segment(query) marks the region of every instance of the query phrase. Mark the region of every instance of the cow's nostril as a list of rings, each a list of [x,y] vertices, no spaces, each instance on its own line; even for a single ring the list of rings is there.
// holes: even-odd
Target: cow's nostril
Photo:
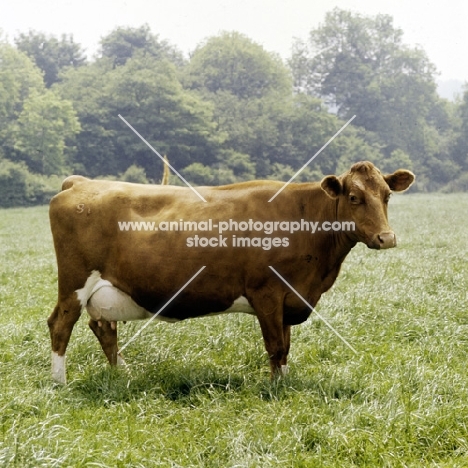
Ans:
[[[382,233],[377,236],[380,244],[380,248],[382,249],[395,247],[396,245],[396,238],[394,233],[390,231],[391,232],[386,232]]]

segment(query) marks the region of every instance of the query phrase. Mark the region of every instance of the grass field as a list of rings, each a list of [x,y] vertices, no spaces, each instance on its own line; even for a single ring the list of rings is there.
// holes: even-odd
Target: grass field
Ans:
[[[46,207],[0,210],[1,281],[0,286],[0,467],[353,467],[468,467],[468,195],[397,195],[391,200],[390,221],[398,236],[399,248],[378,252],[359,244],[350,254],[333,289],[323,296],[318,309],[358,351],[357,357],[316,318],[293,329],[289,376],[271,384],[269,367],[259,327],[253,317],[234,315],[195,320],[177,324],[158,323],[150,326],[125,352],[129,370],[108,368],[103,354],[84,317],[76,325],[68,351],[68,386],[53,385],[50,378],[50,344],[46,320],[56,302],[56,269]],[[144,323],[120,325],[120,344],[125,343]]]

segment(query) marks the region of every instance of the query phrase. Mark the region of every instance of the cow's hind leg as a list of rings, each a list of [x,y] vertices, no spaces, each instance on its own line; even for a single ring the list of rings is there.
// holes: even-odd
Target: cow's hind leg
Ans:
[[[117,322],[111,322],[104,320],[98,320],[90,319],[89,326],[99,341],[104,352],[109,362],[109,364],[113,366],[118,365],[124,365],[125,363],[118,351],[117,334]]]
[[[66,384],[66,369],[65,354],[73,328],[80,316],[81,312],[81,304],[74,298],[62,301],[59,301],[47,321],[51,338],[52,356],[52,378],[59,383]]]

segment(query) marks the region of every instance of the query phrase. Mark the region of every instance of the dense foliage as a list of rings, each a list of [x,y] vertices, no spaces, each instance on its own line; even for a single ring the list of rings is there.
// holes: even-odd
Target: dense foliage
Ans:
[[[307,39],[295,42],[292,55],[287,63],[238,32],[223,33],[198,45],[187,60],[175,47],[151,32],[148,26],[137,28],[118,28],[102,38],[99,55],[90,62],[72,36],[63,35],[60,39],[33,31],[17,36],[14,46],[0,40],[0,165],[5,190],[14,191],[23,184],[17,177],[28,175],[48,188],[43,196],[33,196],[25,189],[0,201],[5,206],[44,202],[51,190],[50,177],[78,173],[92,177],[123,178],[127,171],[140,175],[136,179],[159,182],[162,172],[162,161],[119,119],[120,114],[159,152],[168,156],[172,164],[195,184],[221,184],[256,178],[288,179],[306,162],[355,114],[355,121],[298,177],[299,181],[316,180],[324,174],[343,172],[353,161],[369,159],[387,172],[405,166],[419,175],[415,190],[466,190],[468,185],[468,90],[459,102],[453,103],[440,98],[436,93],[435,69],[422,49],[406,47],[401,29],[394,27],[392,18],[386,15],[370,17],[336,9],[326,15],[324,23],[312,31]],[[175,176],[170,183],[180,183]]]

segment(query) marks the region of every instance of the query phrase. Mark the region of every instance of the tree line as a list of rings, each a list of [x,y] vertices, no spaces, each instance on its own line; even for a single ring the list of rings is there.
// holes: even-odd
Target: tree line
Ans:
[[[172,165],[194,184],[215,185],[259,178],[287,180],[308,160],[355,114],[352,124],[298,177],[298,181],[317,180],[324,175],[343,172],[356,160],[371,160],[386,172],[402,167],[411,169],[419,176],[415,189],[421,191],[451,191],[468,190],[468,89],[455,104],[439,97],[436,88],[436,69],[423,50],[405,45],[402,30],[396,28],[389,15],[365,16],[336,8],[327,14],[322,24],[311,31],[308,37],[294,42],[291,56],[286,62],[239,32],[226,32],[210,38],[197,46],[187,59],[177,48],[153,33],[146,24],[138,28],[120,27],[101,39],[98,55],[91,60],[86,57],[83,48],[68,35],[57,37],[33,31],[18,35],[12,45],[0,40],[0,203],[5,206],[46,202],[58,189],[62,177],[71,173],[139,182],[159,182],[163,168],[161,161],[120,119],[120,114],[159,152],[168,156]],[[174,175],[170,183],[180,183]]]

